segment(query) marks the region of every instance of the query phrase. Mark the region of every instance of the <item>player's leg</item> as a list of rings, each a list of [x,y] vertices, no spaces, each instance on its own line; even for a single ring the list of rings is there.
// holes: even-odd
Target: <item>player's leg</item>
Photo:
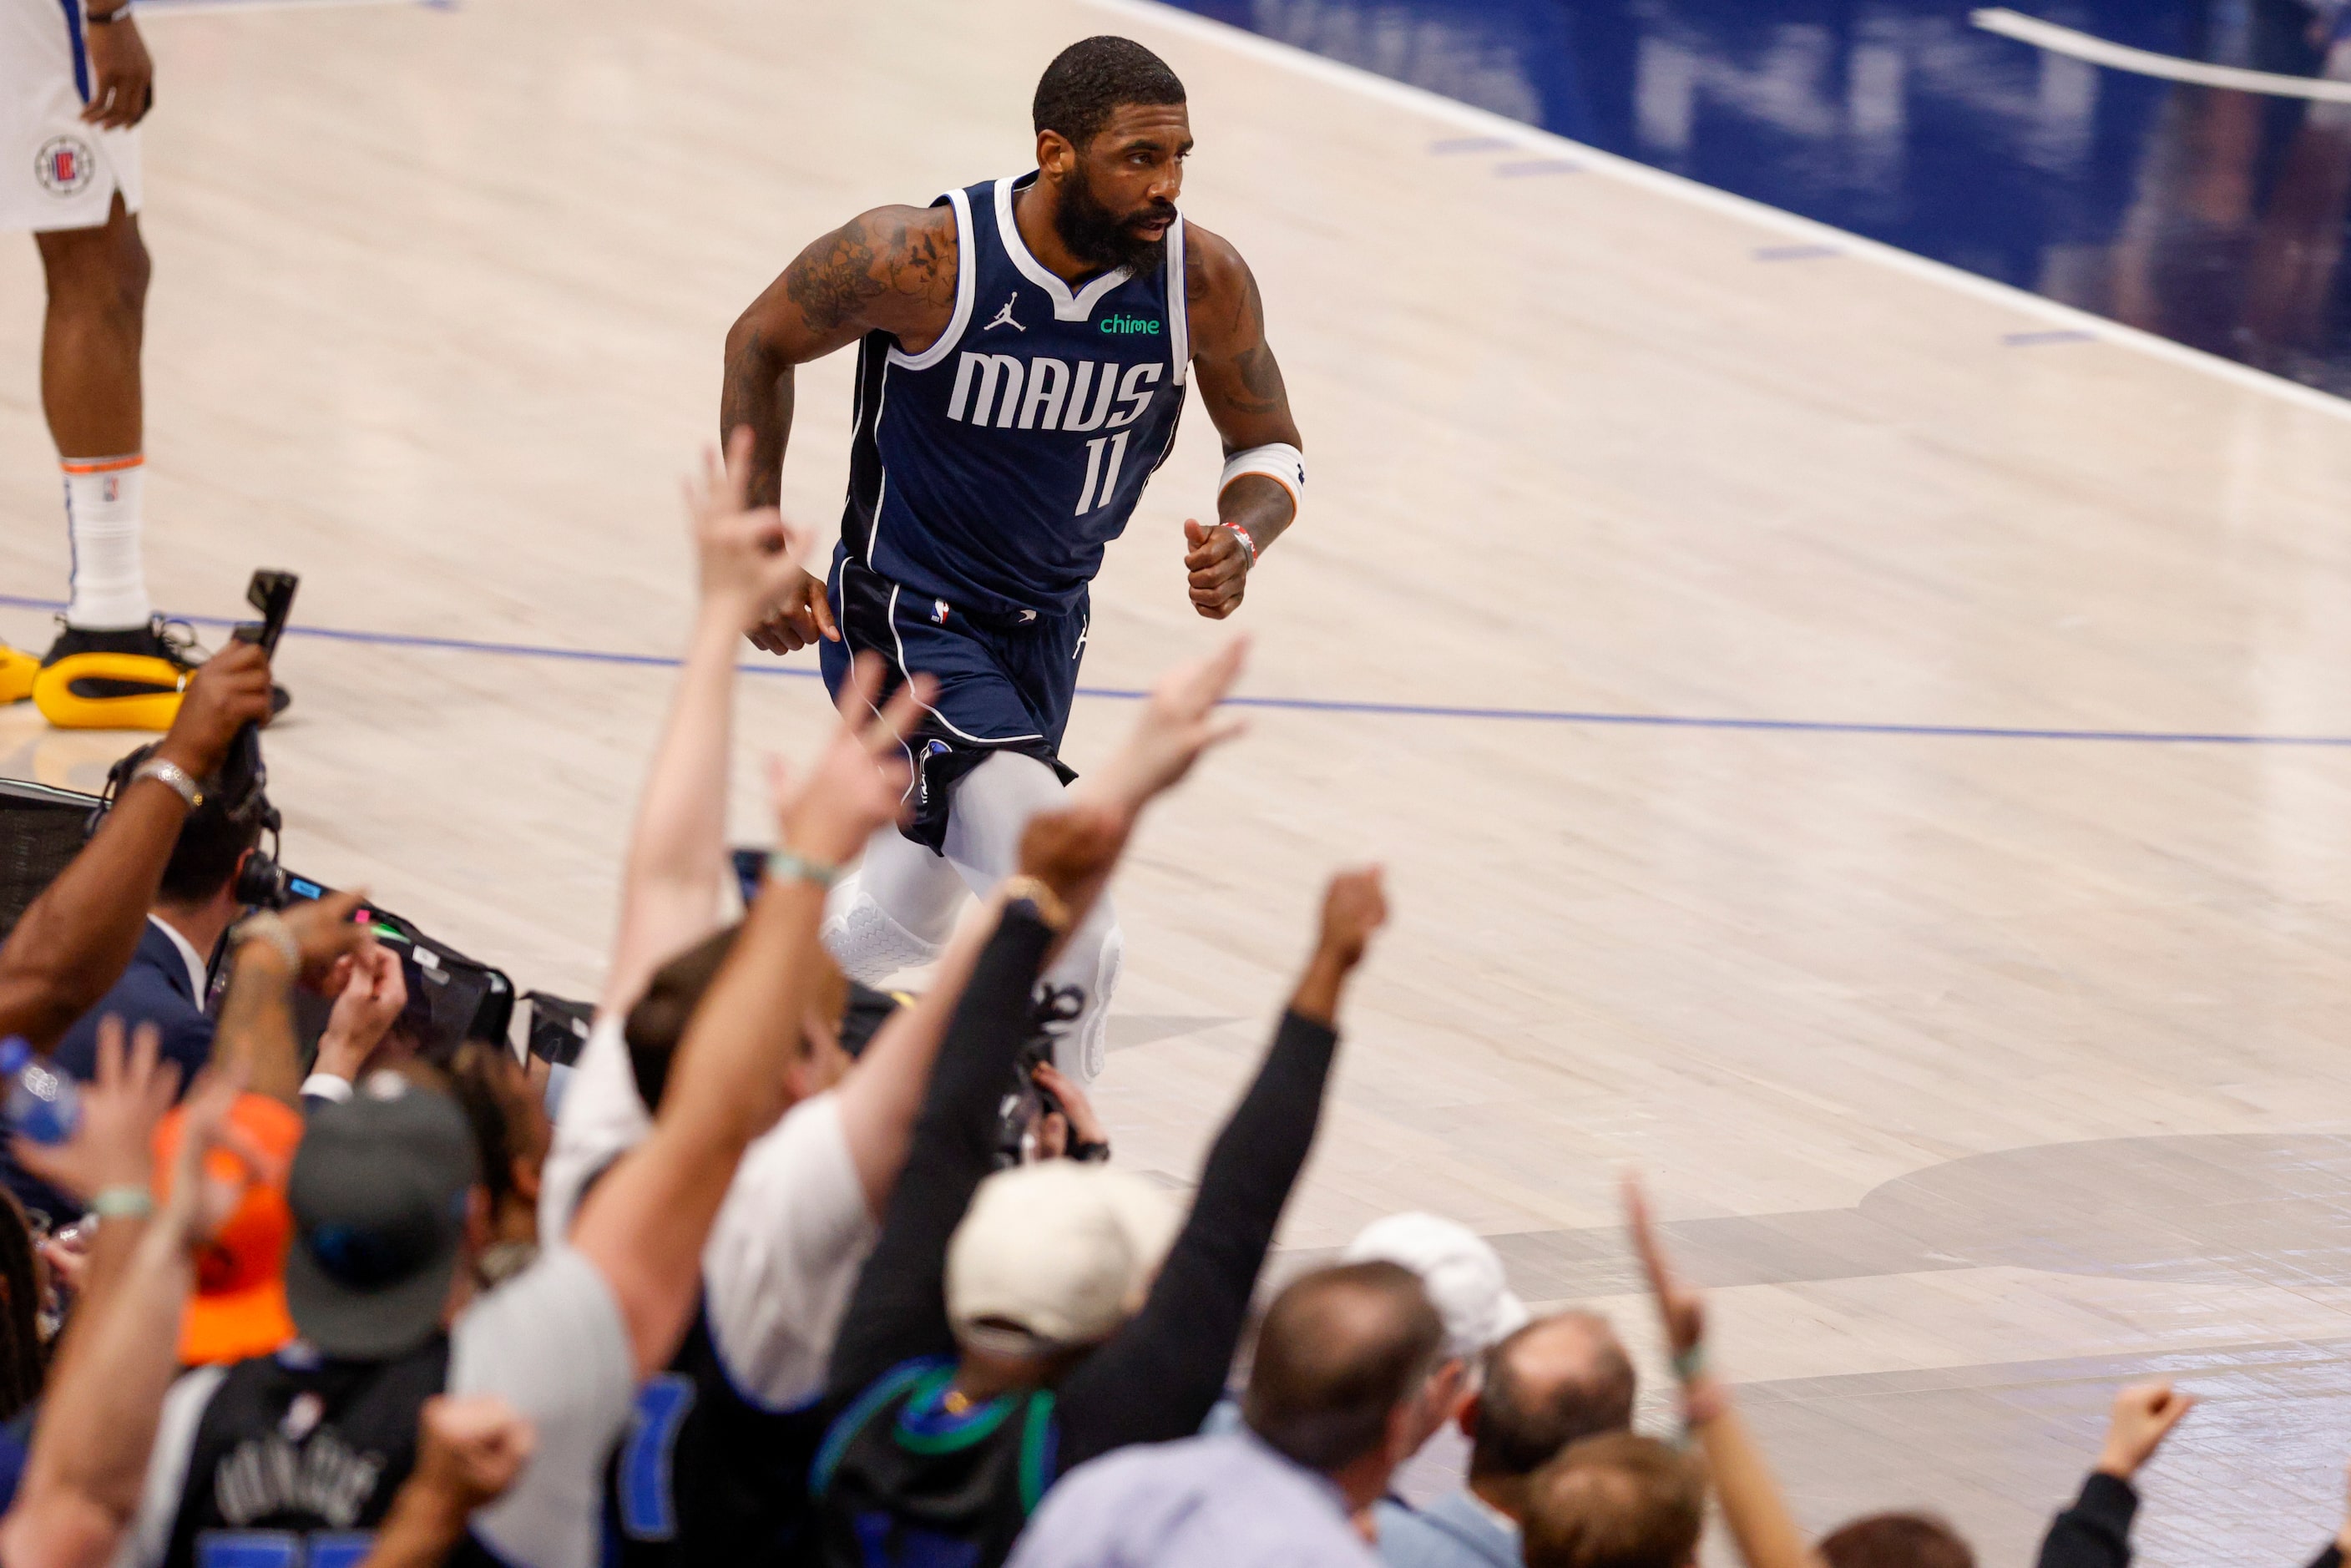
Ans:
[[[1040,812],[1059,809],[1067,799],[1060,778],[1042,760],[1022,753],[1003,750],[975,768],[956,785],[944,842],[946,857],[976,894],[984,894],[1019,868],[1020,840],[1029,821]],[[1123,940],[1111,898],[1102,897],[1044,977],[1049,985],[1076,987],[1083,993],[1084,1007],[1057,1046],[1055,1065],[1082,1084],[1100,1076],[1105,1054],[1108,1009],[1123,962]]]
[[[864,983],[877,984],[898,971],[935,960],[949,936],[966,893],[962,880],[934,848],[941,825],[935,811],[917,831],[927,842],[910,839],[894,827],[883,829],[870,840],[858,869],[837,883],[829,896],[821,940],[846,974]],[[884,656],[898,677],[898,650],[907,636],[914,636],[924,669],[956,670],[970,663],[951,639],[925,635],[923,627],[893,627],[891,585],[847,559],[846,549],[837,546],[828,580],[835,620],[844,639],[818,644],[820,673],[836,702],[844,689],[856,654],[869,653]]]
[[[37,234],[47,289],[41,370],[42,404],[62,463],[74,573],[66,624],[89,631],[125,631],[146,626],[152,612],[140,544],[143,415],[141,360],[144,310],[151,265],[136,220],[117,192],[106,222],[98,227]]]
[[[186,670],[185,643],[168,639],[153,613],[142,561],[143,413],[141,360],[150,262],[135,214],[118,188],[101,225],[37,233],[47,290],[42,366],[43,405],[60,459],[72,564],[69,600],[63,630],[44,658],[32,695],[49,722],[67,727],[168,727]]]
[[[43,384],[53,419],[60,411],[52,392],[71,382],[76,350],[96,355],[100,377],[123,357],[71,330],[96,296],[79,286],[93,279],[66,280],[67,298],[58,299],[60,278],[51,258],[71,250],[119,244],[125,221],[139,206],[138,131],[97,130],[80,120],[90,91],[89,72],[79,5],[38,5],[30,0],[0,0],[0,231],[34,234],[51,281]],[[92,455],[115,455],[137,451],[136,308],[132,308],[129,433],[107,432],[108,444],[85,449]],[[37,663],[22,654],[0,654],[0,701],[31,695]],[[135,283],[143,291],[143,254]],[[107,278],[108,293],[120,294],[115,279]],[[67,455],[81,455],[84,449],[66,445]],[[68,427],[78,423],[68,409]]]
[[[967,892],[964,880],[944,858],[890,826],[872,837],[857,871],[843,878],[828,895],[822,943],[845,973],[862,983],[876,984],[899,971],[935,961],[949,936]]]

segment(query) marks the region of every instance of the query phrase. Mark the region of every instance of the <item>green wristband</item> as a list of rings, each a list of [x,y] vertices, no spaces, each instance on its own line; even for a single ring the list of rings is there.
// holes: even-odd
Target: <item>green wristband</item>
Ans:
[[[1686,1385],[1700,1376],[1706,1370],[1705,1344],[1701,1342],[1682,1352],[1677,1353],[1671,1357],[1671,1364],[1677,1381]]]
[[[131,1185],[117,1185],[101,1189],[91,1200],[89,1209],[102,1220],[111,1218],[144,1218],[152,1215],[156,1206],[152,1192],[145,1186]]]
[[[841,875],[841,868],[798,853],[787,848],[778,848],[769,854],[767,863],[768,877],[776,881],[805,881],[821,889],[831,889]]]

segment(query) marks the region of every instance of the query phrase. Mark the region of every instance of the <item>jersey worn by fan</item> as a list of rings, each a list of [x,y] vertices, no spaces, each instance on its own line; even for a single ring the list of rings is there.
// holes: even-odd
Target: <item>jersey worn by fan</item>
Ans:
[[[935,344],[911,354],[888,332],[869,333],[860,350],[850,491],[829,588],[842,642],[820,646],[823,674],[837,697],[857,652],[880,653],[893,684],[914,670],[933,675],[939,688],[911,749],[916,768],[909,836],[939,850],[956,781],[996,750],[1026,752],[1069,776],[1057,757],[1089,631],[1088,586],[1174,442],[1186,393],[1190,350],[1185,308],[1185,228],[1180,217],[1167,229],[1164,261],[1139,271],[1123,266],[1073,287],[1037,261],[1020,236],[1013,208],[1034,173],[948,193],[957,235],[956,297],[949,326]]]

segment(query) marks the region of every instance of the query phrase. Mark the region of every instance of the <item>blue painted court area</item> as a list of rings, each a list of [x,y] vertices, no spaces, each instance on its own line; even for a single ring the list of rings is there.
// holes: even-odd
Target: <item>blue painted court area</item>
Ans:
[[[1984,30],[1961,0],[1172,0],[1189,10],[2336,393],[2351,393],[2351,308],[2341,264],[2351,197],[2351,104],[2179,83]],[[2011,9],[2087,37],[2174,59],[2351,83],[2351,7],[2337,0],[2019,0]],[[1757,252],[1759,263],[1826,262],[1834,253],[1784,246]],[[1428,154],[1478,166],[1480,152],[1466,138],[1433,143]],[[1485,158],[1498,181],[1534,176],[1524,155]]]

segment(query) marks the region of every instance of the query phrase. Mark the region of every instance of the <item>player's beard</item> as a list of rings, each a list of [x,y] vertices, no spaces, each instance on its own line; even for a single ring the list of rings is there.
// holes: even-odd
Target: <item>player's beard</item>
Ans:
[[[1057,234],[1068,249],[1081,260],[1104,268],[1124,267],[1142,276],[1164,265],[1165,238],[1145,239],[1128,226],[1131,222],[1175,215],[1173,204],[1153,204],[1123,217],[1112,212],[1096,195],[1081,163],[1073,179],[1062,184],[1053,217]]]

